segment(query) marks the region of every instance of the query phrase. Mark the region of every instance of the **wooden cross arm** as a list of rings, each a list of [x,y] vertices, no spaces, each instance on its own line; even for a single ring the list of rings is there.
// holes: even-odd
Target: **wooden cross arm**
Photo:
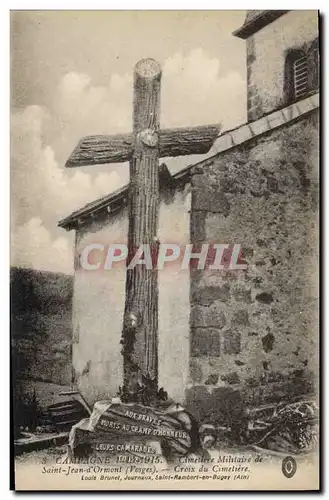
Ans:
[[[79,143],[77,147],[73,152],[66,163],[66,167],[73,168],[71,167],[88,166],[109,163],[127,162],[131,159],[133,147],[133,134],[123,134],[121,135],[105,136],[101,135],[84,137]],[[159,131],[159,157],[172,157],[196,154],[204,154],[209,151],[219,134],[221,129],[221,125],[210,125],[185,128],[165,129]]]

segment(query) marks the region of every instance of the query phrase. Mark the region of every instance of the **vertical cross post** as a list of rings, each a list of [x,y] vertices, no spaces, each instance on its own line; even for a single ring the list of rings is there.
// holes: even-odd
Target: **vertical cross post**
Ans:
[[[215,125],[159,130],[161,68],[158,63],[152,59],[143,59],[136,64],[134,72],[133,133],[115,135],[89,136],[82,138],[65,165],[69,168],[130,161],[130,180],[128,202],[129,227],[128,232],[128,253],[126,277],[126,295],[121,344],[124,363],[124,378],[121,396],[128,400],[134,400],[138,392],[138,399],[158,399],[164,395],[157,394],[158,374],[158,288],[156,267],[148,268],[146,264],[128,267],[136,251],[144,244],[150,251],[153,263],[157,261],[158,245],[157,234],[159,202],[159,158],[208,153],[220,131],[220,125]],[[71,216],[60,222],[61,227],[71,228]]]
[[[156,265],[151,268],[144,264],[135,266],[129,269],[129,264],[137,250],[143,245],[150,249],[151,259],[155,262],[158,248],[157,237],[159,201],[159,129],[161,68],[157,62],[151,59],[144,59],[136,64],[134,74],[133,127],[133,150],[130,162],[130,177],[128,211],[129,222],[128,237],[128,253],[126,279],[126,300],[123,325],[124,387],[131,394],[147,380],[151,383],[154,393],[157,389],[158,377],[158,279]]]

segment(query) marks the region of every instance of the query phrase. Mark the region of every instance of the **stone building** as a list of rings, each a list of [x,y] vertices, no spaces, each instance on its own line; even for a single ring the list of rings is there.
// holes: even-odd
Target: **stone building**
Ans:
[[[210,152],[196,164],[187,166],[186,158],[181,159],[181,170],[172,177],[164,166],[161,170],[160,181],[161,199],[158,236],[161,242],[199,245],[203,243],[241,243],[247,268],[243,271],[182,270],[174,264],[159,272],[159,382],[174,399],[186,403],[199,419],[213,415],[231,393],[251,404],[290,398],[316,390],[313,381],[318,361],[318,267],[318,185],[319,121],[318,11],[249,11],[243,25],[233,35],[246,40],[247,68],[248,123],[219,136]],[[122,360],[120,348],[125,291],[125,269],[122,265],[107,271],[85,272],[76,265],[73,304],[73,354],[74,382],[90,402],[113,394],[122,382]],[[125,243],[127,239],[127,186],[78,210],[59,223],[62,228],[76,231],[76,263],[83,248],[89,243]]]

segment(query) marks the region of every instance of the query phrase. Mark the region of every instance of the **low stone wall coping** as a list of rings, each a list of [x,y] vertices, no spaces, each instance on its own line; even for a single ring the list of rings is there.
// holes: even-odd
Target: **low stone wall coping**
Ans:
[[[269,114],[253,122],[247,123],[240,126],[231,131],[229,131],[220,136],[215,142],[209,153],[207,160],[233,147],[281,126],[286,124],[307,113],[314,110],[319,107],[319,95],[318,93],[294,103],[286,107]],[[202,164],[206,160],[203,160],[196,165]]]

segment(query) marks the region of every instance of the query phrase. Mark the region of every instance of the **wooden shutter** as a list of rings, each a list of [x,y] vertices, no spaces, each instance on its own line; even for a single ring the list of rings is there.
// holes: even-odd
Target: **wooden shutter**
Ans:
[[[296,100],[307,94],[308,90],[308,59],[305,54],[294,61],[293,71],[294,85],[294,94]]]

